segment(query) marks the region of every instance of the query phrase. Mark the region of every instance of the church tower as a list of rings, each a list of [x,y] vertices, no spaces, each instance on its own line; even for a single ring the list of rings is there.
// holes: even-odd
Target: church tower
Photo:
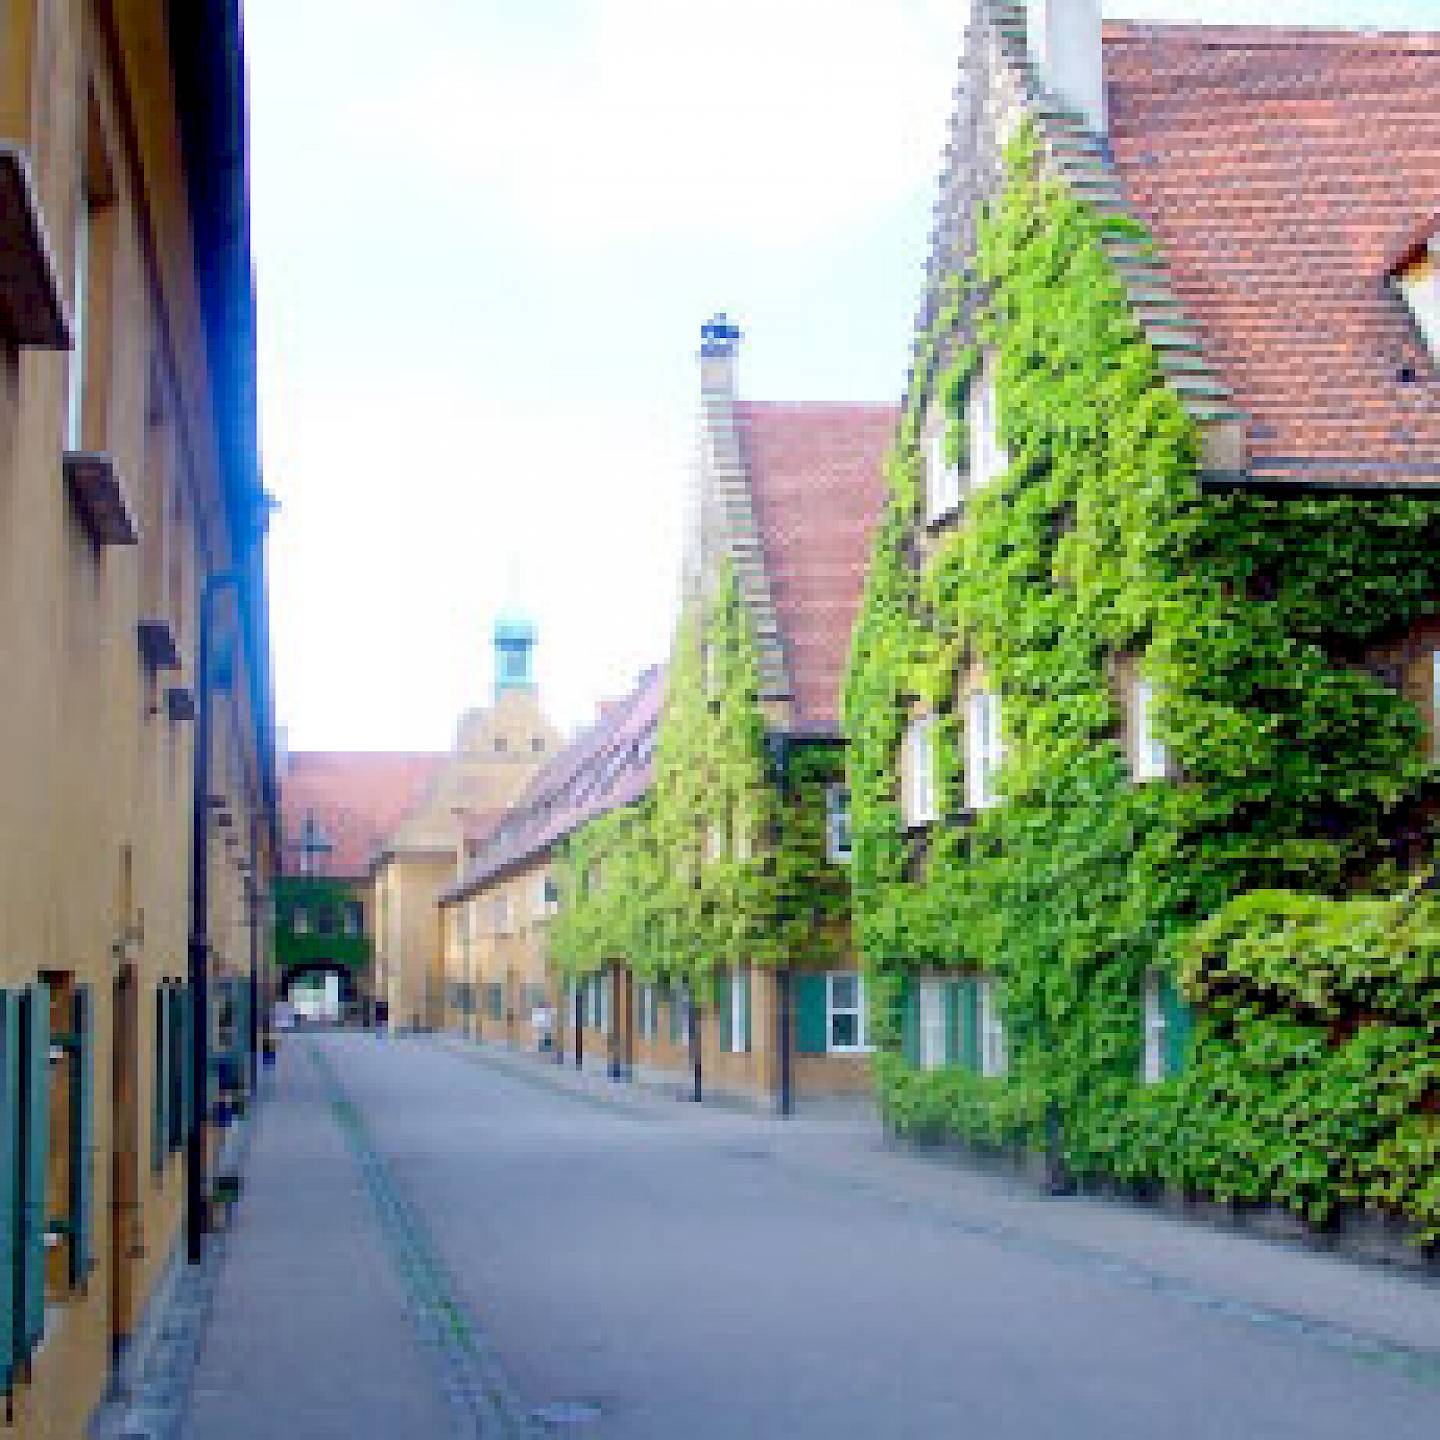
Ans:
[[[495,622],[493,632],[495,698],[497,702],[509,691],[536,692],[533,662],[537,635],[534,621],[520,611],[502,612]]]

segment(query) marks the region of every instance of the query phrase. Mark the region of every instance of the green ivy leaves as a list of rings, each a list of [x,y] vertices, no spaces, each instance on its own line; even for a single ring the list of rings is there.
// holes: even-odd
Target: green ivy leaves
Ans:
[[[876,1071],[887,1113],[906,1131],[945,1130],[984,1144],[1042,1144],[1046,1115],[1059,1111],[1066,1157],[1075,1170],[1247,1201],[1279,1202],[1320,1220],[1345,1203],[1377,1203],[1436,1228],[1440,908],[1373,898],[1398,881],[1392,842],[1424,795],[1428,773],[1415,706],[1356,663],[1364,649],[1433,612],[1440,587],[1440,507],[1392,497],[1277,500],[1200,491],[1201,436],[1140,329],[1104,242],[1115,235],[1149,246],[1138,226],[1099,215],[1041,172],[1033,134],[1022,133],[1008,153],[1008,184],[983,221],[974,275],[955,277],[935,331],[922,343],[854,641],[844,700],[855,830],[855,926],[881,1013],[904,972],[933,966],[982,968],[998,981],[1011,1045],[1010,1076],[1001,1083],[950,1070],[921,1075],[886,1053]],[[1003,697],[1007,749],[1002,805],[910,838],[899,829],[897,753],[908,708],[922,702],[940,712],[940,811],[954,818],[963,792],[958,676],[975,659]],[[916,541],[924,476],[920,437],[929,406],[944,406],[956,447],[969,384],[985,352],[995,353],[1007,476],[968,498],[962,525],[929,548]],[[1185,1074],[1156,1086],[1141,1084],[1143,975],[1177,967],[1201,1009]],[[1134,784],[1123,746],[1118,657],[1142,664],[1157,690],[1156,726],[1182,778],[1178,783]]]

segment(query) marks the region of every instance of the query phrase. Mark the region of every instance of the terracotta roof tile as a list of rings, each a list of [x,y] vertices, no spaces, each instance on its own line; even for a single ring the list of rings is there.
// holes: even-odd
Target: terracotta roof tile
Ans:
[[[298,873],[302,867],[301,845],[309,818],[318,837],[329,842],[330,850],[316,853],[312,873],[349,877],[365,875],[374,853],[439,769],[445,757],[435,753],[360,752],[294,752],[287,757],[279,780],[285,873]]]
[[[1111,23],[1104,29],[1113,153],[1137,214],[1153,230],[1177,294],[1203,328],[1206,351],[1247,417],[1252,469],[1440,479],[1440,405],[1436,404],[1437,371],[1402,300],[1387,283],[1402,236],[1414,234],[1440,211],[1440,35],[1180,25]]]
[[[545,851],[587,821],[641,798],[650,786],[653,770],[653,752],[664,690],[664,671],[656,666],[643,673],[634,689],[623,699],[602,704],[597,722],[554,756],[535,775],[518,801],[494,820],[486,834],[477,835],[478,854],[462,880],[443,897],[452,900],[475,892],[497,875]]]
[[[898,408],[880,404],[739,402],[736,413],[781,633],[786,647],[793,690],[794,723],[798,730],[829,731],[837,730],[840,689],[869,557],[872,535],[885,500],[883,460],[898,425]]]

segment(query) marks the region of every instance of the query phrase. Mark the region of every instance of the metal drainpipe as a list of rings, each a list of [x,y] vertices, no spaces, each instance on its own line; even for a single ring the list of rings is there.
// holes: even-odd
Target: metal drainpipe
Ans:
[[[248,1019],[250,1063],[250,1092],[252,1099],[258,1094],[259,1062],[259,1021],[260,999],[259,972],[259,924],[260,892],[257,880],[258,872],[258,812],[252,808],[250,819],[250,874],[247,880],[247,896],[249,903],[250,975],[249,979],[250,999]]]
[[[574,1059],[575,1067],[578,1071],[583,1068],[583,1033],[585,1014],[583,987],[577,984],[574,999]]]
[[[701,1103],[703,1094],[702,1081],[702,1062],[698,1007],[687,986],[687,1020],[688,1036],[692,1067],[692,1102]]]
[[[780,1084],[778,1109],[781,1116],[790,1116],[793,1112],[792,1035],[792,1006],[793,970],[789,965],[777,972],[776,978],[779,992],[777,1010],[777,1045],[780,1063]]]
[[[624,1017],[620,994],[620,973],[618,963],[610,962],[608,980],[610,996],[610,1033],[608,1039],[608,1079],[617,1080],[622,1079],[621,1051]]]
[[[239,587],[241,571],[233,568],[208,574],[200,596],[197,677],[197,725],[193,757],[190,908],[188,971],[193,1018],[191,1055],[193,1104],[186,1144],[185,1228],[187,1261],[194,1266],[202,1263],[205,1226],[205,1150],[208,1114],[209,1008],[208,860],[211,704],[212,633],[214,604],[223,591]]]

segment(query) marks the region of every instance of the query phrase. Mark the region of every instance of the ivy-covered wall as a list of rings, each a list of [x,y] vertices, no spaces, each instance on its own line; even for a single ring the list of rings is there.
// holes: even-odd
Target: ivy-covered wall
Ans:
[[[370,965],[373,948],[362,924],[360,934],[345,933],[345,906],[361,903],[360,886],[346,880],[316,876],[292,875],[277,877],[275,884],[275,954],[277,964],[284,973],[306,966],[329,963],[346,968],[357,975]],[[296,911],[303,908],[309,920],[305,929],[296,931]]]
[[[1040,1146],[1057,1125],[1066,1163],[1078,1174],[1180,1185],[1195,1193],[1286,1203],[1319,1221],[1348,1201],[1370,1201],[1440,1226],[1440,1038],[1435,907],[1374,899],[1402,887],[1431,773],[1416,707],[1362,666],[1365,653],[1435,611],[1440,593],[1440,507],[1394,496],[1275,499],[1200,491],[1201,435],[1157,363],[1101,242],[1108,229],[1146,241],[1134,223],[1099,213],[1042,172],[1029,131],[1011,143],[1004,192],[982,221],[974,270],[957,277],[921,361],[889,472],[890,489],[856,633],[845,699],[854,810],[856,931],[872,977],[882,1101],[900,1128],[951,1131],[981,1143]],[[981,970],[995,979],[1009,1039],[1009,1074],[989,1080],[957,1067],[922,1073],[899,1054],[899,997],[918,970]],[[931,548],[921,541],[925,406],[945,406],[953,454],[964,455],[964,396],[982,353],[994,354],[1006,475],[967,498],[962,522]],[[962,676],[977,663],[1001,699],[1005,752],[997,807],[964,814]],[[1142,984],[1152,969],[1174,978],[1196,1009],[1182,1073],[1155,1085],[1142,1084]],[[937,712],[938,824],[907,836],[898,804],[898,751],[907,715],[919,705]],[[1156,726],[1176,779],[1136,784],[1121,741],[1124,667],[1138,668],[1156,687]]]
[[[825,786],[843,781],[843,755],[837,744],[791,743],[770,734],[759,696],[758,663],[750,621],[733,573],[723,572],[711,603],[682,615],[671,657],[651,790],[642,802],[591,821],[568,838],[557,867],[561,907],[551,929],[551,961],[571,976],[622,960],[643,980],[685,981],[702,997],[716,969],[745,962],[761,965],[822,963],[848,953],[849,882],[846,870],[827,860]]]

